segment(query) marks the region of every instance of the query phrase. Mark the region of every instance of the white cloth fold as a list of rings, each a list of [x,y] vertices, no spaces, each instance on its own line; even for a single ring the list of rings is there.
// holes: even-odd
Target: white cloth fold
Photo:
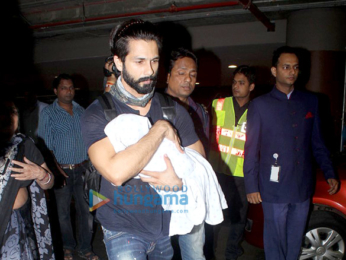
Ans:
[[[168,187],[153,187],[162,198],[162,206],[164,210],[168,210],[172,211],[170,225],[170,237],[177,234],[181,235],[189,233],[195,225],[199,225],[205,221],[209,224],[214,225],[221,223],[223,219],[222,209],[227,208],[227,204],[224,196],[211,165],[199,153],[192,149],[186,148],[184,153],[179,152],[174,143],[168,139],[164,139],[155,153],[144,169],[148,171],[164,171],[167,167],[163,157],[166,153],[171,162],[175,172],[183,181],[183,189],[180,191],[168,189]],[[136,143],[149,132],[151,125],[148,119],[139,115],[129,114],[122,114],[117,117],[107,124],[104,130],[117,153]],[[143,174],[138,174],[144,177],[147,177]],[[134,177],[139,179],[139,176]]]

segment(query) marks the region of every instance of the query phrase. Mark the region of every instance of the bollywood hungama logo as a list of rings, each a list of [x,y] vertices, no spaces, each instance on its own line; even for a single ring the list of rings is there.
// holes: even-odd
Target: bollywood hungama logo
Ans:
[[[89,191],[89,211],[91,212],[104,205],[110,201],[110,199],[109,199],[97,192],[91,189]]]

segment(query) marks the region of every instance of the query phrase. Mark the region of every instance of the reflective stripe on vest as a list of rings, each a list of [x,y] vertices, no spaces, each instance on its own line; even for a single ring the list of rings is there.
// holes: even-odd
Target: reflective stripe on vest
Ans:
[[[232,148],[230,153],[235,156],[244,157],[244,150],[233,148]],[[219,151],[226,153],[229,153],[229,151],[230,147],[220,144],[217,146],[219,147]]]
[[[216,172],[221,172],[230,175],[243,177],[244,147],[246,139],[246,123],[247,109],[238,121],[238,126],[235,126],[235,116],[233,103],[234,99],[231,97],[227,98],[219,99],[213,101],[213,107],[215,110],[216,119],[213,118],[213,135],[210,137],[213,144],[209,156],[209,160]]]
[[[234,131],[228,129],[220,128],[220,135],[225,136],[232,137]],[[241,132],[235,132],[235,136],[233,136],[237,139],[244,141],[246,141],[246,134]]]

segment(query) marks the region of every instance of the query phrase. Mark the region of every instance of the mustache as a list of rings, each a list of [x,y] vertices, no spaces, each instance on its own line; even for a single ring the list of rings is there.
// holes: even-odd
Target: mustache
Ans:
[[[155,81],[156,79],[156,75],[152,75],[154,76],[143,77],[137,80],[138,83],[143,82],[150,80]]]

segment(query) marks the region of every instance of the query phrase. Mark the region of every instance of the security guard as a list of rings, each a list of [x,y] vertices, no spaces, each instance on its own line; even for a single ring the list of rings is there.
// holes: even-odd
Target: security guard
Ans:
[[[255,73],[254,68],[244,65],[239,67],[233,72],[234,78],[232,86],[233,97],[219,99],[213,100],[213,119],[212,123],[213,131],[211,138],[211,149],[209,159],[217,175],[220,184],[226,197],[228,205],[228,214],[231,224],[225,255],[227,260],[232,259],[237,259],[243,252],[240,246],[246,222],[246,216],[248,203],[246,197],[243,172],[244,152],[244,148],[246,137],[247,111],[250,99],[250,94],[253,90],[255,86]]]

